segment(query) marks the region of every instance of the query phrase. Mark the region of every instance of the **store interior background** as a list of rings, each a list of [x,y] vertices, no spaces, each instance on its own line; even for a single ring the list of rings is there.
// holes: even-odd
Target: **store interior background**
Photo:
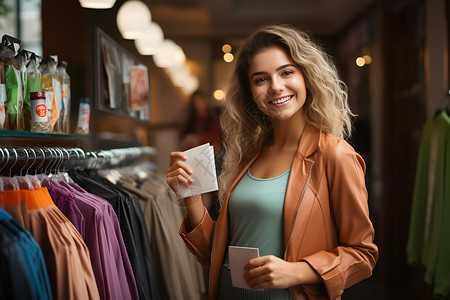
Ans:
[[[216,89],[225,89],[234,63],[224,63],[221,48],[224,43],[231,44],[234,54],[243,40],[260,25],[272,23],[288,23],[309,31],[334,59],[343,78],[349,87],[351,106],[358,115],[355,124],[356,130],[351,142],[367,163],[367,182],[371,214],[376,231],[376,242],[380,249],[380,257],[372,277],[349,289],[343,296],[348,299],[432,299],[432,287],[423,282],[423,269],[409,266],[406,261],[406,247],[416,166],[422,129],[425,122],[438,110],[450,106],[449,85],[449,0],[278,0],[145,0],[154,21],[160,25],[166,38],[170,38],[182,47],[192,73],[198,77],[201,88],[219,105],[212,95]],[[170,152],[177,149],[179,131],[187,115],[188,96],[172,84],[165,72],[155,66],[151,56],[139,55],[133,41],[123,39],[116,25],[117,9],[126,1],[117,0],[113,8],[105,10],[83,9],[76,0],[41,0],[41,28],[18,26],[18,31],[7,33],[19,38],[27,36],[42,40],[42,57],[54,54],[68,62],[68,72],[71,76],[72,112],[72,129],[75,125],[79,97],[85,96],[95,100],[94,59],[94,28],[99,27],[129,52],[139,57],[149,68],[151,115],[150,123],[139,122],[133,119],[120,117],[92,109],[90,126],[91,138],[82,140],[1,138],[1,145],[82,147],[86,151],[140,145],[153,146],[158,152],[153,159],[159,171],[164,172],[168,165]],[[358,68],[354,59],[365,54],[371,55],[372,63]],[[14,21],[14,14],[5,19],[1,23]],[[22,1],[7,0],[14,6]]]

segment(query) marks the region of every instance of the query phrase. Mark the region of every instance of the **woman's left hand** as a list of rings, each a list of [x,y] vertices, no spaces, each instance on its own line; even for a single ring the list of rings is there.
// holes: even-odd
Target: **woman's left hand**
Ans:
[[[305,262],[288,262],[274,255],[268,255],[249,260],[249,262],[244,266],[245,272],[244,276],[249,286],[253,289],[278,288],[280,289],[287,288],[301,284],[312,283],[318,283],[322,281],[321,277]]]

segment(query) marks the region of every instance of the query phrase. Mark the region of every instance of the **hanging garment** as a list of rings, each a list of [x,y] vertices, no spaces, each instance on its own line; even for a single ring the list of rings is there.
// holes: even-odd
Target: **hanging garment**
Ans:
[[[118,222],[117,216],[112,207],[106,200],[95,195],[90,194],[77,185],[68,183],[64,181],[58,182],[52,179],[43,181],[43,185],[47,185],[51,196],[59,209],[63,212],[79,231],[89,250],[92,266],[99,291],[100,299],[111,300],[118,300],[137,299],[138,295],[134,276]]]
[[[4,227],[3,221],[0,221],[0,280],[0,299],[36,299],[33,288],[33,284],[30,279],[24,260],[24,258],[21,254],[19,248],[14,239],[13,233]]]
[[[81,236],[71,223],[54,204],[46,187],[30,191],[26,190],[5,190],[0,195],[0,203],[3,209],[7,212],[26,229],[30,231],[33,236],[40,246],[45,260],[51,284],[53,297],[57,299],[99,299],[99,295],[92,268],[88,250]]]
[[[450,119],[446,112],[442,111],[436,116],[427,121],[423,129],[415,181],[410,225],[407,248],[408,264],[422,264],[426,269],[424,280],[428,283],[434,285],[434,297],[438,299],[446,299],[450,292],[450,183]]]
[[[0,247],[2,256],[2,263],[0,268],[2,276],[1,281],[2,288],[0,294],[0,299],[40,299],[44,300],[52,298],[50,283],[42,252],[39,246],[30,233],[17,223],[13,218],[0,208],[0,233],[3,246]],[[16,250],[11,248],[17,247],[17,254],[14,254]],[[22,276],[24,271],[28,278]],[[10,241],[6,243],[5,239]]]
[[[135,277],[140,299],[159,299],[153,265],[153,261],[148,239],[143,240],[142,234],[145,230],[144,224],[137,219],[140,209],[137,203],[137,199],[128,194],[121,192],[112,186],[95,178],[86,172],[78,171],[69,171],[70,177],[80,186],[88,192],[94,194],[107,200],[112,206],[117,215],[123,237],[127,250]]]
[[[138,196],[139,202],[143,210],[147,225],[147,230],[154,255],[159,258],[155,262],[155,266],[158,277],[158,288],[160,292],[160,299],[200,299],[204,298],[206,289],[204,279],[203,269],[192,254],[188,251],[178,234],[178,228],[184,218],[185,210],[179,206],[174,194],[169,192],[168,187],[164,179],[159,176],[152,175],[144,179],[138,177],[129,173],[127,173],[120,177],[118,186],[128,190]]]

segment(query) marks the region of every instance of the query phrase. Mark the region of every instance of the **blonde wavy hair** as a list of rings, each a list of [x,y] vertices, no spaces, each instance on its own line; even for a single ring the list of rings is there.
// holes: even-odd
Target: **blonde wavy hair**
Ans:
[[[285,51],[299,67],[304,77],[307,90],[307,98],[303,108],[307,122],[325,132],[330,133],[339,138],[350,137],[352,128],[351,121],[353,115],[348,105],[347,87],[341,79],[331,58],[313,41],[309,35],[288,25],[269,25],[262,28],[253,34],[239,50],[234,71],[226,97],[224,110],[221,117],[225,150],[223,170],[220,176],[220,187],[219,198],[222,204],[233,180],[248,161],[261,151],[263,146],[272,135],[272,129],[269,117],[260,112],[252,98],[248,75],[251,59],[261,50],[270,47],[279,47]]]

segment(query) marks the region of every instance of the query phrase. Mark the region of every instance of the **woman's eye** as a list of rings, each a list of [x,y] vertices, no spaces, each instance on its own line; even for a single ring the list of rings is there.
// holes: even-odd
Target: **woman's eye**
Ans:
[[[257,84],[260,84],[264,82],[265,81],[267,80],[264,78],[259,78],[255,80],[256,85]]]
[[[283,74],[285,76],[286,76],[290,75],[294,73],[293,71],[287,70],[288,71],[284,71]]]

